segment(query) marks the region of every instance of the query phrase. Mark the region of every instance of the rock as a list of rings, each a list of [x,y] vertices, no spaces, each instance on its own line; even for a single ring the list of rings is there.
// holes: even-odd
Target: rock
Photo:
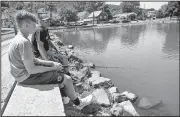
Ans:
[[[121,95],[122,94],[117,93],[113,93],[112,95],[113,101],[115,104],[116,102],[119,103],[127,100],[127,98],[126,97]]]
[[[114,93],[119,93],[119,91],[117,87],[112,87],[108,89],[111,95]]]
[[[103,112],[100,112],[96,113],[96,116],[112,116],[110,114]]]
[[[82,78],[83,78],[88,74],[89,70],[90,69],[84,68],[79,71],[73,71],[71,70],[69,71],[73,78],[76,79],[80,80],[81,82]]]
[[[103,106],[110,106],[110,102],[108,96],[105,91],[104,89],[96,89],[93,93],[93,94],[95,98],[97,103]]]
[[[141,98],[139,103],[138,106],[139,107],[144,109],[148,109],[158,105],[163,101],[161,100],[156,100],[152,98],[146,97],[147,98],[143,98],[145,97]]]
[[[63,46],[64,45],[60,40],[56,40],[53,42],[59,46]]]
[[[68,45],[68,47],[66,48],[70,49],[74,49],[73,45]]]
[[[118,103],[115,103],[111,109],[110,110],[112,116],[122,116],[123,114],[123,110],[122,106],[118,105]]]
[[[91,76],[94,77],[100,77],[101,75],[99,71],[91,71]]]
[[[129,99],[131,101],[135,101],[137,98],[138,97],[134,94],[127,91],[125,91],[122,93],[120,94],[123,95],[127,97],[127,99]]]
[[[83,69],[83,66],[80,62],[76,61],[74,62],[75,66],[75,67],[77,70],[78,71],[81,69]],[[87,67],[86,68],[87,70]]]
[[[136,111],[131,102],[129,100],[127,101],[126,101],[119,103],[120,104],[118,105],[123,107],[123,111],[124,111],[133,116],[139,116],[139,115]]]
[[[113,85],[112,84],[112,83],[110,79],[102,77],[90,77],[88,80],[90,85],[94,86],[96,88],[97,87],[101,87],[108,88]]]
[[[89,75],[90,71],[88,67],[85,67],[79,70],[84,76]]]
[[[83,112],[81,113],[89,114],[93,114],[97,112],[101,109],[101,105],[97,104],[92,102],[91,104],[85,107],[81,110]]]
[[[90,95],[91,93],[87,91],[85,91],[81,94],[81,98],[84,98]]]
[[[82,94],[84,91],[84,87],[81,85],[77,85],[79,86],[74,85],[74,88],[77,93]]]

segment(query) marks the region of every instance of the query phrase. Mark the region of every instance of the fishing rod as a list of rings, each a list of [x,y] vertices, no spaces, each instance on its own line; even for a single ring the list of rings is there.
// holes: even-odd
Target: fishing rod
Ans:
[[[87,67],[96,68],[126,68],[127,69],[126,67],[122,67],[112,66],[100,66],[92,65],[94,66],[83,65],[83,67]],[[62,65],[62,67],[78,67],[75,65]],[[133,69],[133,68],[127,68],[129,69]],[[134,70],[135,69],[137,68],[134,68]]]

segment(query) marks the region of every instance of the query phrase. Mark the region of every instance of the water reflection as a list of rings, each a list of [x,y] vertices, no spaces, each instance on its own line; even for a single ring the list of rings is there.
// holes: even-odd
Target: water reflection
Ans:
[[[130,49],[133,48],[137,47],[140,34],[144,29],[145,27],[145,25],[136,25],[138,26],[131,25],[133,26],[128,26],[122,27],[119,33],[121,34],[121,44],[122,44],[126,47]]]
[[[69,32],[62,32],[58,33],[58,34],[62,40],[65,44],[72,44],[77,46],[75,47],[77,47],[83,50],[92,50],[92,48],[95,52],[99,53],[103,53],[106,49],[109,42],[109,41],[113,35],[116,30],[114,29],[108,28],[105,28],[101,29],[93,29],[81,31]]]
[[[175,59],[179,59],[179,26],[177,24],[173,23],[174,24],[167,24],[163,27],[160,29],[165,32],[166,36],[164,45],[162,51],[163,49],[163,51],[165,55],[164,57],[166,58]]]

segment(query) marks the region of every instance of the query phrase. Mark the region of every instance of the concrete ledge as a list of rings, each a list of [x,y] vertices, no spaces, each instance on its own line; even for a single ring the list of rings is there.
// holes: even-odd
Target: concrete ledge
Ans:
[[[64,107],[60,93],[58,85],[21,85],[17,84],[4,112],[3,115],[4,116],[65,116]]]

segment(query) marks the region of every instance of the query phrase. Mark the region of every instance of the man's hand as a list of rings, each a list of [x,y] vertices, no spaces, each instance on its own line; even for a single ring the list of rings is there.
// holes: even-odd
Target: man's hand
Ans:
[[[57,62],[53,62],[53,66],[54,70],[62,71],[63,69],[62,64]]]

